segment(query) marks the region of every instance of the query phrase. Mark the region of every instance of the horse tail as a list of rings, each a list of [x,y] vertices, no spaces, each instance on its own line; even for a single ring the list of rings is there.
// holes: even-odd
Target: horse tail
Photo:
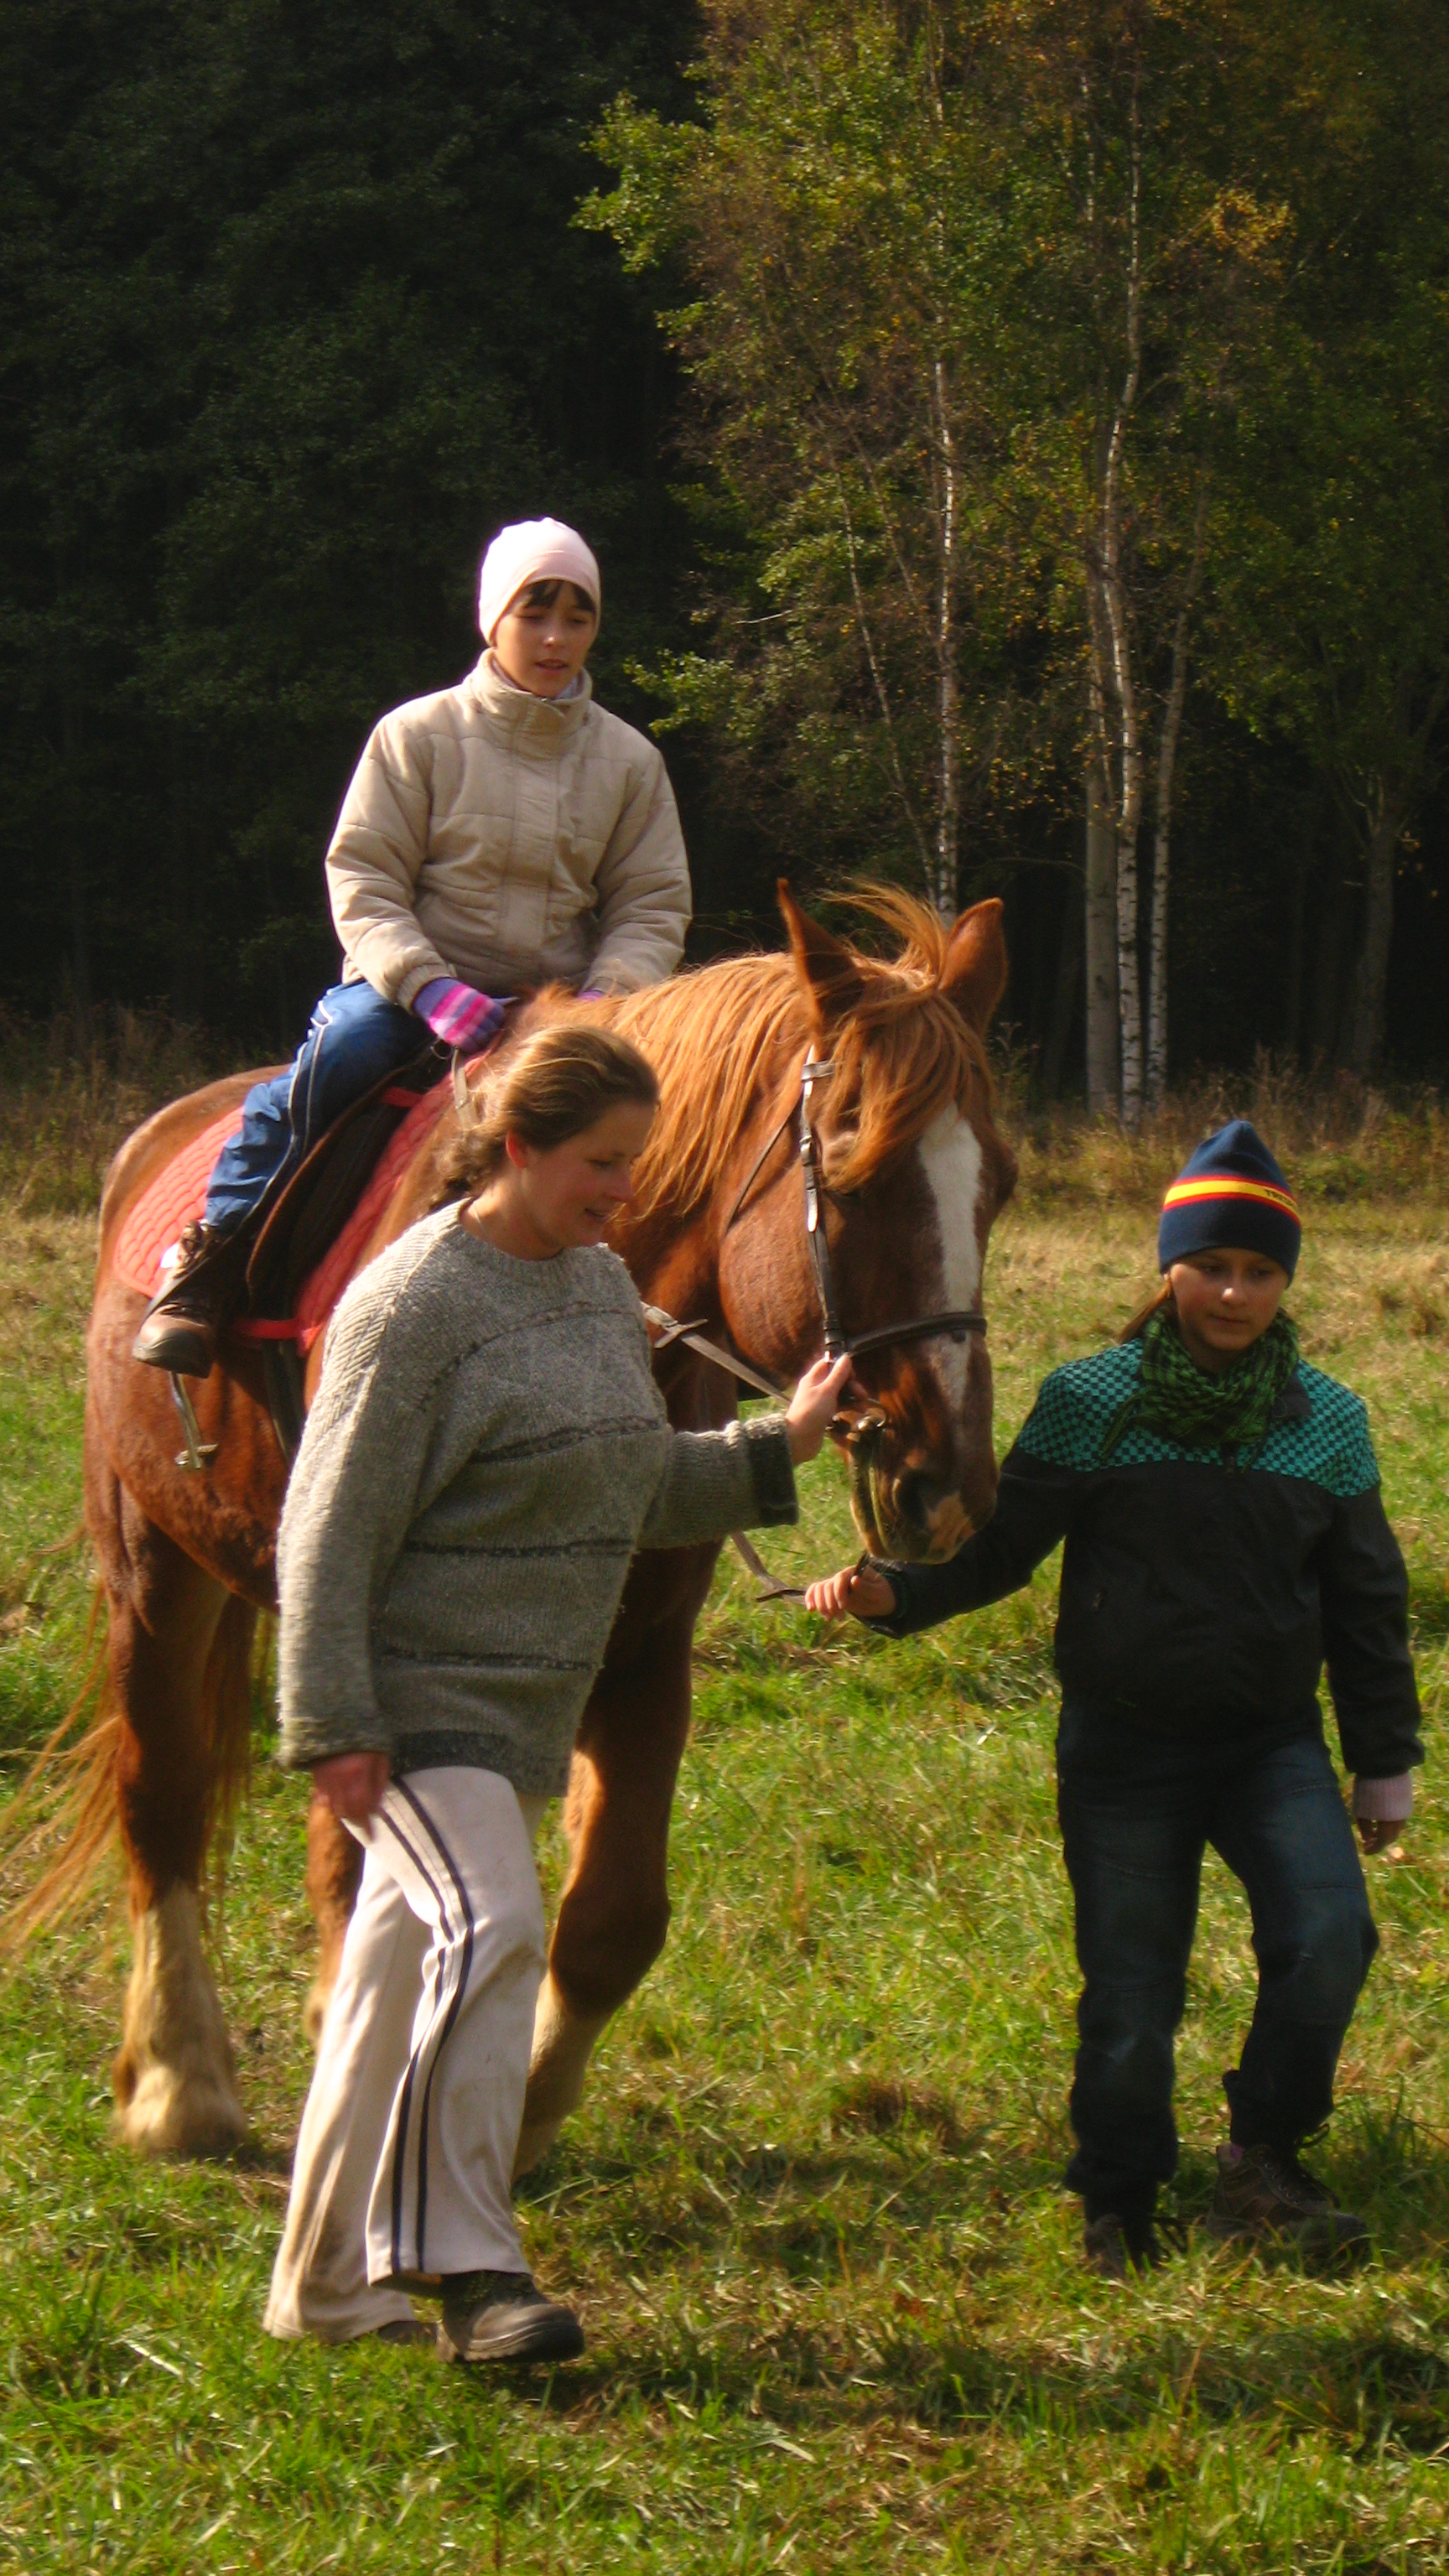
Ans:
[[[45,1862],[33,1886],[0,1914],[0,1950],[14,1954],[37,1931],[67,1915],[81,1901],[118,1833],[117,1759],[127,1723],[114,1697],[107,1656],[110,1599],[101,1581],[94,1585],[81,1683],[63,1719],[39,1751],[13,1803],[0,1840],[0,1855],[12,1866]],[[209,1855],[211,1894],[220,1897],[236,1818],[250,1781],[254,1676],[260,1672],[270,1645],[270,1622],[258,1640],[259,1615],[253,1605],[229,1593],[213,1636],[196,1713],[209,1753],[204,1845]]]

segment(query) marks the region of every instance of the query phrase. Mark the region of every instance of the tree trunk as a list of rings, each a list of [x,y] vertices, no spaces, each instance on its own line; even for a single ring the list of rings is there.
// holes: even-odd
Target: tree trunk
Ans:
[[[89,941],[88,898],[80,822],[82,795],[80,776],[80,714],[69,663],[68,648],[63,648],[58,675],[59,730],[63,775],[61,808],[69,927],[69,975],[77,1020],[83,1036],[89,1034],[93,1001]]]
[[[1160,1110],[1166,1093],[1168,1048],[1168,908],[1171,816],[1175,766],[1185,703],[1189,625],[1200,578],[1206,525],[1207,492],[1205,483],[1199,490],[1195,513],[1193,549],[1173,637],[1169,694],[1162,725],[1156,778],[1154,854],[1149,952],[1149,1009],[1147,1038],[1146,1097],[1149,1110]]]
[[[1086,846],[1084,928],[1086,971],[1086,1068],[1088,1107],[1093,1114],[1107,1114],[1119,1106],[1119,1027],[1117,981],[1116,841],[1107,792],[1100,770],[1094,765],[1088,772],[1086,788]]]
[[[1131,181],[1126,308],[1127,370],[1108,440],[1097,537],[1100,586],[1109,639],[1107,667],[1115,715],[1117,771],[1116,858],[1117,974],[1122,1118],[1130,1129],[1139,1123],[1143,1100],[1142,1022],[1138,940],[1138,847],[1143,795],[1142,733],[1134,678],[1123,559],[1122,514],[1122,470],[1128,428],[1134,414],[1141,376],[1140,136],[1137,82],[1134,76],[1131,117]]]
[[[884,733],[893,783],[918,852],[928,892],[933,892],[931,857],[924,832],[909,789],[899,751],[890,699],[881,663],[877,653],[859,572],[856,532],[844,477],[837,464],[834,469],[857,625]]]
[[[1085,902],[1073,871],[1061,920],[1056,973],[1042,1063],[1042,1085],[1045,1096],[1052,1100],[1060,1096],[1083,960]]]
[[[934,365],[933,386],[940,453],[940,547],[936,631],[938,678],[939,794],[934,893],[936,908],[946,918],[953,918],[959,906],[958,682],[955,661],[954,620],[958,509],[955,448],[947,410],[943,365],[939,356]]]
[[[1373,1070],[1381,1051],[1384,1032],[1388,970],[1393,924],[1393,898],[1396,858],[1404,820],[1405,797],[1400,786],[1388,787],[1380,773],[1371,782],[1365,855],[1365,897],[1347,1052],[1349,1068],[1364,1076]]]

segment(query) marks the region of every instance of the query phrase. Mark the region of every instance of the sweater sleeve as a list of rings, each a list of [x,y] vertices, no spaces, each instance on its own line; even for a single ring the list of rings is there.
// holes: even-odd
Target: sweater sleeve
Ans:
[[[1085,1482],[1082,1473],[1046,1463],[1023,1449],[1019,1441],[1003,1463],[993,1517],[950,1561],[939,1565],[884,1563],[881,1568],[896,1589],[896,1613],[865,1623],[892,1637],[906,1637],[951,1616],[986,1605],[1027,1584],[1033,1572],[1066,1533]]]
[[[599,907],[599,944],[586,979],[590,987],[605,992],[625,992],[667,979],[679,963],[692,910],[690,876],[677,807],[662,757],[652,744],[643,743],[643,769],[630,794],[606,848],[595,878]]]
[[[350,966],[384,997],[407,1009],[423,986],[455,972],[427,938],[414,911],[418,879],[426,857],[431,809],[430,750],[428,738],[392,715],[375,727],[348,788],[325,863],[330,903],[337,934]]]
[[[640,1549],[683,1547],[717,1540],[744,1526],[794,1524],[798,1513],[788,1434],[782,1417],[773,1416],[735,1423],[715,1432],[671,1431],[660,1478],[638,1538]]]
[[[1417,1692],[1408,1639],[1408,1584],[1403,1558],[1384,1511],[1379,1485],[1340,1501],[1318,1555],[1325,1653],[1346,1769],[1366,1779],[1392,1779],[1423,1761]]]
[[[401,1549],[414,1513],[433,1426],[431,1405],[411,1391],[396,1348],[399,1318],[369,1307],[349,1316],[344,1306],[333,1323],[317,1393],[289,1482],[278,1547],[280,1763],[301,1768],[342,1752],[391,1749],[392,1735],[376,1704],[370,1646],[373,1603]]]

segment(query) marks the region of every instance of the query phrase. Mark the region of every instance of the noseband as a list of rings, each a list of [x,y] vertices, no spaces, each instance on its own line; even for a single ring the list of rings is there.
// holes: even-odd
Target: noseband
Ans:
[[[734,1226],[764,1166],[787,1129],[794,1125],[804,1185],[806,1231],[825,1328],[826,1354],[833,1359],[860,1356],[878,1348],[936,1336],[948,1337],[959,1343],[973,1333],[985,1336],[988,1320],[980,1310],[950,1310],[914,1317],[849,1337],[841,1324],[824,1214],[827,1191],[812,1115],[811,1090],[835,1074],[833,1061],[816,1061],[812,1046],[802,1068],[798,1099],[776,1128],[752,1168],[726,1223],[726,1233]]]

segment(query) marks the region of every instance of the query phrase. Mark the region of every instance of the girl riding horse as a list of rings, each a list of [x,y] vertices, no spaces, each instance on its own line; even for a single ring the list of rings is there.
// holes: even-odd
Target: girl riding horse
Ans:
[[[480,580],[479,619],[485,653],[460,685],[400,707],[374,728],[346,796],[325,864],[332,912],[345,960],[344,980],[321,997],[294,1065],[248,1092],[240,1131],[219,1154],[201,1219],[182,1234],[178,1260],[144,1316],[132,1356],[164,1370],[203,1379],[215,1364],[218,1336],[239,1301],[261,1217],[309,1148],[348,1104],[421,1052],[429,1030],[441,1047],[477,1055],[499,1034],[506,999],[549,980],[619,994],[671,975],[691,916],[689,878],[676,807],[659,750],[593,701],[585,661],[597,634],[601,589],[596,558],[575,531],[550,518],[504,528],[487,551]]]

